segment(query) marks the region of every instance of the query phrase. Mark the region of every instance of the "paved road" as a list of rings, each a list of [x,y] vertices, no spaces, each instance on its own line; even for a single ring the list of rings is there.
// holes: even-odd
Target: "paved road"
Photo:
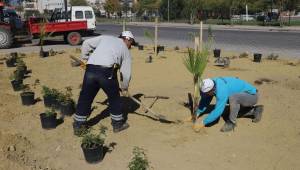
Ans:
[[[215,42],[214,47],[224,49],[229,51],[250,52],[259,52],[265,54],[275,53],[279,54],[283,56],[295,57],[300,58],[300,32],[280,32],[260,31],[226,30],[213,30],[213,34],[215,38]],[[191,38],[191,33],[195,33],[199,31],[195,28],[179,27],[161,27],[158,32],[159,36],[159,43],[171,47],[177,46],[184,47],[188,46],[193,48],[193,44]],[[148,26],[141,26],[129,25],[127,29],[132,31],[136,37],[137,41],[143,44],[149,44],[152,42],[143,36],[145,29],[154,30],[154,27]],[[118,35],[122,29],[122,25],[108,24],[98,24],[97,28],[97,32],[102,33],[100,34]],[[207,38],[207,30],[204,30],[204,40],[208,39]]]
[[[213,30],[213,34],[215,39],[214,47],[223,49],[229,51],[246,52],[259,52],[265,54],[265,56],[271,53],[275,53],[280,55],[280,57],[289,57],[300,58],[300,32],[276,32],[261,30],[237,30],[219,29],[220,28]],[[182,47],[193,47],[193,42],[190,34],[198,32],[198,29],[194,27],[180,27],[172,26],[170,27],[165,25],[159,28],[159,44],[165,45],[169,47],[173,47],[177,46]],[[148,25],[140,26],[133,25],[129,25],[128,29],[132,31],[136,37],[137,41],[142,44],[151,44],[151,41],[144,37],[144,30],[154,30],[154,27]],[[97,32],[103,34],[113,35],[117,36],[122,29],[122,25],[110,24],[97,24]],[[39,52],[39,46],[34,46],[32,47],[27,47],[7,49],[1,49],[0,53],[7,53],[15,51],[22,52]],[[65,44],[61,41],[57,41],[55,42],[51,41],[46,45],[45,50],[49,50],[51,48],[58,50],[69,48],[75,48]],[[204,30],[204,40],[208,39],[207,38],[207,30]]]

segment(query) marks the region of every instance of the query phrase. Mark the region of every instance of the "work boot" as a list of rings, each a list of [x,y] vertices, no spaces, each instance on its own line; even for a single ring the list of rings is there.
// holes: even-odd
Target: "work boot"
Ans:
[[[263,109],[264,108],[263,105],[257,105],[259,106],[255,106],[253,113],[254,117],[252,120],[253,123],[257,123],[261,120]]]
[[[88,130],[88,126],[84,123],[86,122],[74,121],[73,123],[73,127],[74,135],[79,136],[79,137],[87,133],[89,129]]]
[[[228,132],[234,130],[234,129],[236,125],[230,121],[228,120],[223,126],[220,130],[222,132]]]
[[[125,122],[121,121],[117,121],[119,122],[114,122],[113,125],[113,132],[116,133],[117,133],[126,129],[129,128],[129,124]]]

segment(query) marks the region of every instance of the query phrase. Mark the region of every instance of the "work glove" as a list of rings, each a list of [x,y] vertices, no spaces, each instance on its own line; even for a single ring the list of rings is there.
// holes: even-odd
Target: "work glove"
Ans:
[[[203,112],[199,109],[198,108],[195,112],[196,117],[199,117],[202,113]]]
[[[127,89],[123,89],[121,90],[122,96],[127,97],[129,97],[129,94]]]

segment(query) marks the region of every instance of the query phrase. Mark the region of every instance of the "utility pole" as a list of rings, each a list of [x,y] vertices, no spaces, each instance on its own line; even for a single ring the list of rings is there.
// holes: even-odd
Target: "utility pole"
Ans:
[[[64,4],[65,12],[65,18],[67,22],[68,20],[68,13],[67,9],[68,11],[67,4],[67,0],[64,0]]]
[[[246,21],[248,21],[248,7],[246,3]]]
[[[168,1],[168,23],[169,21],[169,17],[170,7],[169,0]]]

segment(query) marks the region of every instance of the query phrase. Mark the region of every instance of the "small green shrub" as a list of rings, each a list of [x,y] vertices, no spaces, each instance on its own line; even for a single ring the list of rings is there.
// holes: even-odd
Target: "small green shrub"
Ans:
[[[248,53],[244,52],[240,54],[239,57],[240,58],[247,58],[248,57]]]
[[[100,133],[98,134],[94,134],[90,131],[89,131],[85,134],[83,136],[81,143],[82,143],[82,147],[87,148],[93,148],[100,145],[103,145],[105,140],[107,127],[103,126],[101,126],[100,129]]]
[[[279,57],[279,55],[276,55],[272,53],[273,54],[271,54],[266,58],[269,60],[277,60]]]
[[[55,110],[53,108],[50,110],[46,110],[45,113],[46,117],[49,117],[55,114]]]
[[[146,157],[145,150],[143,149],[138,147],[134,147],[133,152],[133,156],[130,162],[129,163],[128,168],[131,170],[147,170],[149,167],[149,161],[147,159],[147,155]]]

